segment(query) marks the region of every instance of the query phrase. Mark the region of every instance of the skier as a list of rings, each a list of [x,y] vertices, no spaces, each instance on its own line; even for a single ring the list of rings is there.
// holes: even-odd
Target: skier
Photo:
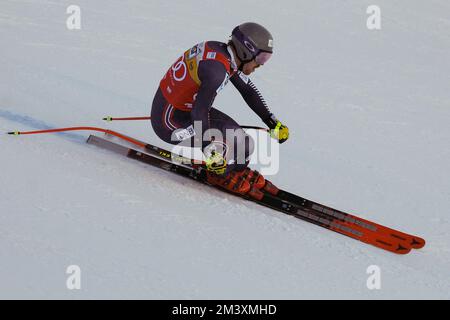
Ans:
[[[232,118],[212,106],[215,98],[230,80],[240,93],[247,104],[262,120],[269,127],[271,136],[282,144],[289,138],[289,129],[278,120],[270,111],[263,97],[248,76],[268,61],[273,52],[273,38],[269,31],[259,24],[250,22],[241,24],[233,29],[229,42],[208,41],[200,43],[187,50],[169,69],[161,81],[153,101],[151,113],[151,123],[156,134],[165,142],[193,147],[197,146],[201,147],[206,159],[207,179],[210,184],[222,187],[232,192],[257,197],[262,194],[259,190],[265,185],[265,178],[256,171],[250,170],[247,166],[254,147],[254,142]],[[228,138],[229,129],[233,131],[232,138]]]

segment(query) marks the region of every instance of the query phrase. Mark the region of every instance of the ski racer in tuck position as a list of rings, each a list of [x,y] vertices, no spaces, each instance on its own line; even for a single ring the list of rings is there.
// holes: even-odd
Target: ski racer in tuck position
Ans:
[[[242,23],[233,29],[229,42],[208,41],[200,43],[185,52],[169,69],[161,81],[153,101],[151,113],[151,123],[156,134],[165,142],[193,147],[201,147],[204,154],[208,182],[232,192],[256,197],[265,183],[264,177],[257,172],[248,168],[249,158],[253,152],[254,140],[246,134],[239,124],[226,114],[213,107],[215,97],[229,81],[234,85],[250,108],[256,113],[269,128],[270,135],[281,143],[285,142],[289,136],[289,130],[271,112],[259,91],[248,77],[252,73],[269,60],[273,52],[273,38],[269,31],[258,23]],[[229,137],[230,129],[234,133]]]

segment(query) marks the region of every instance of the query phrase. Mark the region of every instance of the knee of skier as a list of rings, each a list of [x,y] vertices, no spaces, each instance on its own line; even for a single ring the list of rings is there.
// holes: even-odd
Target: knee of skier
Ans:
[[[161,120],[162,118],[161,113],[160,106],[154,106],[152,107],[151,116],[151,125],[156,135],[162,140],[168,143],[173,144],[177,144],[180,142],[178,141],[174,141],[172,135],[173,131],[169,130],[163,123]]]

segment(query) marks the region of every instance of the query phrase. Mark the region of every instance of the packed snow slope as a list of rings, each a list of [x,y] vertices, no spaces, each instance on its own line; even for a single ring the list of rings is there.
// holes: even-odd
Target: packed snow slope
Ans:
[[[104,126],[161,146],[148,121],[106,124],[100,120],[104,115],[127,116],[148,115],[155,90],[165,71],[184,50],[205,39],[226,41],[234,26],[247,20],[264,24],[275,36],[275,54],[271,61],[251,76],[275,114],[291,128],[291,139],[281,147],[280,171],[270,179],[293,193],[426,238],[427,246],[406,256],[397,256],[237,198],[86,144],[87,133],[13,137],[5,134],[0,137],[0,298],[27,298],[274,299],[329,298],[381,299],[386,298],[450,298],[450,218],[450,2],[446,0],[410,0],[284,1],[274,2],[233,0],[225,1],[131,1],[106,0],[86,1],[1,0],[0,7],[0,128],[1,132],[81,125]],[[216,99],[215,106],[244,124],[263,125],[230,84]],[[73,3],[81,7],[81,30],[68,30],[66,8]],[[381,8],[381,30],[368,30],[366,8],[374,3]],[[81,290],[67,290],[67,266],[78,265],[81,269]],[[369,290],[366,285],[368,266],[377,264],[381,271],[381,290]]]

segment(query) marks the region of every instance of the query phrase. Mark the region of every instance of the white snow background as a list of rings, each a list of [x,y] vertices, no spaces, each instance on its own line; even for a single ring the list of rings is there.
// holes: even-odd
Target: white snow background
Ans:
[[[89,299],[97,298],[180,299],[324,299],[450,298],[450,85],[450,2],[446,0],[248,1],[236,0],[220,1],[0,0],[0,132],[83,125],[106,127],[164,147],[147,122],[103,123],[102,116],[149,116],[151,101],[164,72],[184,50],[203,40],[227,41],[233,26],[251,20],[265,25],[275,37],[273,59],[251,76],[273,111],[291,130],[290,140],[281,146],[281,168],[270,180],[293,193],[426,238],[427,247],[404,256],[395,255],[187,180],[86,144],[88,133],[30,136],[0,135],[0,298]],[[244,124],[262,125],[231,84],[216,98],[215,106]],[[66,289],[66,267],[77,264],[81,269],[81,290]],[[73,3],[81,8],[81,30],[68,30],[66,8]],[[381,8],[381,30],[368,30],[366,8],[373,3]],[[380,266],[382,289],[370,291],[366,285],[368,266]]]

